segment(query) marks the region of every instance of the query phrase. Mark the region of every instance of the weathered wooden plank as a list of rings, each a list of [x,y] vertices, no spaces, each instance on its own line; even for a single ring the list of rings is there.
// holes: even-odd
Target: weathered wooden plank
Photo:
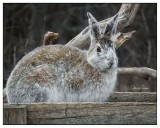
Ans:
[[[15,124],[27,124],[27,113],[26,106],[24,105],[4,105],[3,110],[3,124],[8,124],[6,125],[10,124],[8,125]]]
[[[62,103],[42,104],[33,104],[27,105],[27,116],[28,118],[27,123],[30,124],[156,124],[157,122],[157,114],[156,103],[144,103],[146,102],[141,103],[135,102],[136,103],[130,102],[109,102],[107,103]]]
[[[157,120],[156,111],[156,103],[153,103],[157,101],[157,94],[154,92],[116,92],[110,97],[109,101],[111,101],[112,102],[102,103],[55,103],[27,104],[27,111],[28,121],[27,121],[26,120],[26,116],[22,117],[21,118],[22,113],[26,113],[26,110],[24,105],[12,105],[4,104],[4,124],[26,124],[26,122],[30,124],[156,124],[156,118]],[[142,103],[136,103],[138,102],[144,102]],[[152,103],[148,103],[148,102],[152,102]],[[21,122],[23,123],[18,123]]]
[[[155,92],[114,92],[110,97],[108,100],[111,102],[157,102],[157,93]]]

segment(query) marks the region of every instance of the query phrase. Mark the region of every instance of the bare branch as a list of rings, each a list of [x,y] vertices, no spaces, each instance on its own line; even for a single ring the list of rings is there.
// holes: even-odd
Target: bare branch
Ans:
[[[118,68],[118,72],[119,74],[132,75],[139,76],[143,78],[148,79],[148,77],[157,78],[157,71],[153,69],[145,67],[132,67],[130,68]]]
[[[114,38],[115,38],[114,41],[117,49],[118,48],[126,41],[129,40],[136,31],[132,31],[127,33],[122,33],[120,32],[116,34]]]
[[[49,32],[45,33],[43,40],[43,45],[48,45],[59,37],[59,34],[57,33],[52,32],[48,31]]]
[[[118,31],[120,31],[125,27],[131,24],[134,19],[139,7],[139,4],[122,4],[122,5],[118,13],[119,13],[118,27]],[[69,45],[80,48],[81,49],[86,49],[88,48],[90,44],[89,31],[88,32],[89,28],[90,27],[86,27],[86,28],[70,41],[65,45]],[[112,19],[114,16],[113,17],[103,20],[99,22],[101,28],[104,28],[109,21],[112,20]],[[118,46],[120,46],[119,44]]]
[[[119,26],[118,24],[119,30],[121,30],[126,27],[130,25],[133,21],[137,12],[139,8],[140,4],[122,4],[122,5],[119,12]]]

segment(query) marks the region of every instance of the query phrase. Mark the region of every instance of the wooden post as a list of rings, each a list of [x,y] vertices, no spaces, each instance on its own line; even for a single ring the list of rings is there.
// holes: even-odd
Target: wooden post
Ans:
[[[27,115],[26,106],[24,105],[5,105],[3,108],[3,123],[4,125],[19,124],[27,124]]]

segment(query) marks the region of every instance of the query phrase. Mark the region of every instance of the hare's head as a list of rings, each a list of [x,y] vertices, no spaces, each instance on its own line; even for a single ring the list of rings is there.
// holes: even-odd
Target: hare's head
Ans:
[[[93,66],[93,67],[102,71],[104,71],[118,67],[117,66],[118,60],[116,54],[114,41],[112,39],[116,33],[117,25],[118,18],[117,15],[110,21],[108,23],[105,28],[106,29],[101,29],[98,22],[97,21],[90,13],[87,13],[89,22],[90,30],[90,36],[91,42],[90,47],[87,54],[87,60],[89,64]]]

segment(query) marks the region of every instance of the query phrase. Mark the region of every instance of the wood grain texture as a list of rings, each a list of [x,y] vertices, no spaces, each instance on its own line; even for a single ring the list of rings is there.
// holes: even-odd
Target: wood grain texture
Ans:
[[[111,102],[91,103],[56,103],[41,103],[13,105],[4,104],[4,114],[3,116],[4,120],[4,124],[59,124],[156,124],[157,122],[157,93],[153,92],[117,92],[113,93],[109,100]],[[27,117],[26,114],[26,110],[27,112]]]
[[[15,124],[27,124],[27,113],[26,106],[24,105],[5,105],[3,111],[3,124],[7,125],[10,124],[8,125]]]
[[[108,100],[111,102],[157,102],[157,93],[155,92],[114,92],[110,97]]]
[[[130,102],[109,102],[107,103],[64,103],[44,104],[32,104],[27,106],[28,111],[28,119],[27,123],[30,124],[156,124],[157,120],[156,105],[156,103],[142,103],[134,102],[136,103]]]

